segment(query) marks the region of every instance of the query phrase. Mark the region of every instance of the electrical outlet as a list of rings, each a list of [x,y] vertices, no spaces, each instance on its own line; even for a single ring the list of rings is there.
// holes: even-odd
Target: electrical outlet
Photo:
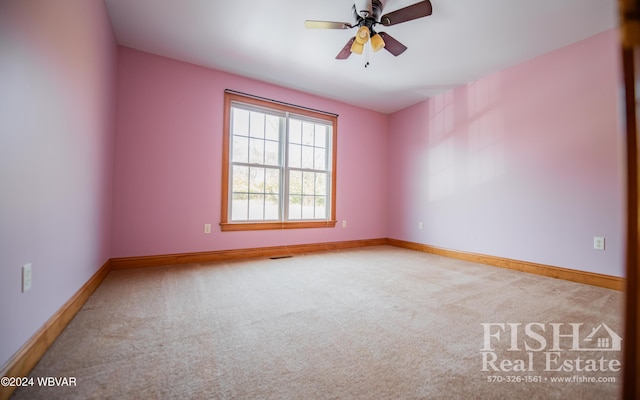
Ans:
[[[29,263],[22,266],[22,291],[23,293],[30,289],[31,288],[32,280],[32,271],[31,267],[32,267],[31,263]]]
[[[418,228],[419,230],[423,230],[423,222],[419,222],[418,224]]]
[[[605,238],[603,237],[594,237],[593,246],[594,249],[597,250],[605,250]]]
[[[211,232],[211,224],[205,224],[204,227],[204,233],[206,234],[210,234]]]
[[[342,227],[345,228],[347,227],[347,220],[343,220],[342,223]]]

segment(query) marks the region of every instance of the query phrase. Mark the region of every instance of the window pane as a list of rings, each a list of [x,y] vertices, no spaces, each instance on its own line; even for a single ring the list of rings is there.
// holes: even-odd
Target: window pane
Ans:
[[[235,108],[233,110],[233,135],[241,135],[248,136],[249,132],[249,111],[241,109]]]
[[[247,137],[237,136],[233,136],[233,150],[232,161],[235,162],[244,162],[244,163],[248,162],[248,149],[249,143]]]
[[[270,165],[280,165],[279,160],[279,143],[274,141],[265,141],[265,164]]]
[[[231,206],[232,211],[231,220],[236,221],[247,220],[248,216],[248,195],[244,194],[234,194],[232,197],[232,208]]]
[[[302,194],[302,172],[300,171],[290,171],[289,186],[289,193],[295,195]]]
[[[326,219],[326,201],[324,196],[316,196],[315,199],[315,218],[318,219]]]
[[[325,148],[326,146],[326,138],[327,126],[319,124],[316,124],[315,129],[315,146],[318,147]]]
[[[293,119],[292,118],[289,122],[289,142],[291,143],[295,143],[300,144],[301,142],[301,136],[302,130],[301,121]]]
[[[314,163],[314,156],[313,147],[306,146],[302,146],[302,168],[313,169]]]
[[[265,176],[265,193],[275,194],[279,194],[280,182],[280,171],[277,169],[267,169]]]
[[[316,173],[315,192],[316,195],[327,195],[327,174],[323,173]]]
[[[302,166],[301,161],[301,145],[291,144],[289,146],[289,167],[295,168],[299,168]]]
[[[302,132],[302,144],[307,145],[313,145],[314,143],[314,124],[309,122],[303,122],[302,127],[303,125]]]
[[[266,139],[277,141],[279,140],[280,132],[280,126],[281,118],[276,116],[270,115],[266,115],[266,127],[265,135]]]
[[[265,169],[263,168],[250,167],[250,176],[249,185],[250,193],[264,193],[264,189]]]
[[[253,194],[249,196],[249,220],[260,220],[264,219],[264,204],[265,196],[261,194]]]
[[[302,213],[302,218],[305,219],[314,219],[315,202],[313,196],[303,196]]]
[[[258,139],[250,139],[249,143],[250,147],[249,163],[264,164],[264,140]]]
[[[264,218],[267,220],[280,220],[279,211],[279,195],[267,195],[265,199],[265,214]]]
[[[249,168],[242,166],[233,166],[232,174],[232,191],[235,192],[248,193],[249,189]]]
[[[322,148],[315,148],[315,152],[314,169],[319,170],[325,170],[326,168],[326,150]]]
[[[265,132],[265,114],[257,112],[251,112],[250,129],[250,137],[264,138]]]
[[[302,213],[302,204],[301,196],[293,195],[289,197],[289,219],[301,219]]]
[[[311,172],[304,172],[303,175],[303,192],[301,192],[305,195],[313,195],[315,192],[315,173]]]

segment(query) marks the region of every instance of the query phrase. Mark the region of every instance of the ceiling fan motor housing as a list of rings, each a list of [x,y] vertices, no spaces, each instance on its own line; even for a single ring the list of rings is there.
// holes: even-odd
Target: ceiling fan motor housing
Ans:
[[[353,8],[357,24],[361,22],[360,20],[369,20],[373,22],[378,22],[384,7],[384,0],[355,0]]]

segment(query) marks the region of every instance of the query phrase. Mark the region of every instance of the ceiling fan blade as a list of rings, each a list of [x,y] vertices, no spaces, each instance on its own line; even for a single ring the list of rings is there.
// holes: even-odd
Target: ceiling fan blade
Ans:
[[[354,37],[350,39],[340,52],[336,57],[336,59],[343,60],[343,59],[347,59],[351,54],[351,47],[353,44],[355,40],[355,35]]]
[[[428,16],[432,14],[432,6],[429,0],[425,0],[420,2],[400,9],[384,15],[380,18],[380,23],[385,26],[389,26],[401,23]]]
[[[351,24],[342,22],[320,21],[308,20],[304,22],[306,28],[315,29],[349,29],[353,27]]]
[[[377,33],[381,36],[385,44],[384,48],[397,57],[399,55],[406,51],[407,47],[386,33],[384,32]]]

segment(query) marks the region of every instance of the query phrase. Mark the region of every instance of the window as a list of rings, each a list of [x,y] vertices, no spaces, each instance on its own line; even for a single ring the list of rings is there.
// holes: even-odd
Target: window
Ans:
[[[337,116],[226,91],[224,128],[221,227],[222,231],[298,228],[334,227],[336,223],[335,212],[335,185]]]

